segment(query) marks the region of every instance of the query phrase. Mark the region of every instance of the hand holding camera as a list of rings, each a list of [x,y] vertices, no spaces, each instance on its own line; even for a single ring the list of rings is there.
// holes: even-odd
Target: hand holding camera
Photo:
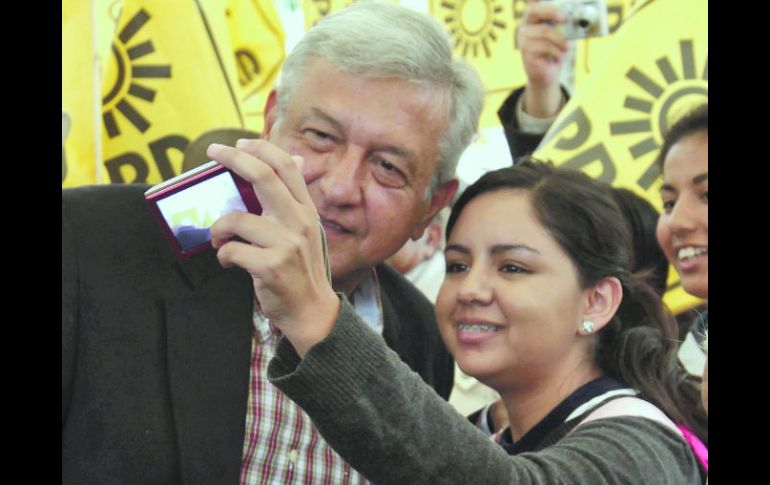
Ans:
[[[559,77],[567,56],[569,48],[568,40],[596,35],[605,35],[607,31],[607,11],[603,0],[544,0],[529,3],[517,33],[523,64],[528,80],[524,101],[524,111],[535,117],[544,119],[554,117],[561,107],[562,98]]]
[[[563,32],[554,26],[564,22],[564,16],[553,4],[542,2],[528,4],[518,31],[518,43],[527,80],[524,102],[524,112],[538,118],[552,118],[561,106],[561,97],[559,75],[568,53],[568,44]]]
[[[607,8],[604,0],[542,0],[557,7],[565,20],[558,27],[567,39],[577,39],[598,36],[603,36],[609,34],[607,18]]]
[[[257,299],[264,314],[289,337],[299,355],[330,332],[339,311],[340,302],[331,286],[331,278],[323,230],[300,169],[302,157],[293,157],[267,140],[238,140],[235,148],[216,144],[210,145],[207,153],[212,161],[153,187],[145,192],[145,196],[177,256],[184,259],[212,247],[218,249],[217,256],[223,267],[239,266],[251,274]]]
[[[299,166],[302,157],[292,157],[277,146],[265,140],[239,140],[234,148],[221,145],[211,145],[207,152],[209,156],[251,184],[262,208],[261,215],[240,211],[227,214],[216,221],[211,228],[211,239],[213,247],[218,249],[217,257],[224,267],[239,266],[252,275],[256,295],[263,313],[289,338],[301,357],[308,348],[328,334],[334,326],[340,303],[329,281],[323,236],[315,206],[309,194]]]

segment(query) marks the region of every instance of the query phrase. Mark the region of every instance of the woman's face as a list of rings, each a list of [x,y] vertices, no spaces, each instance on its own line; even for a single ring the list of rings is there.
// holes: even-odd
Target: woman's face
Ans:
[[[578,328],[582,321],[585,304],[584,292],[579,286],[577,270],[570,259],[535,217],[526,190],[502,189],[480,195],[467,204],[456,222],[445,251],[446,277],[437,298],[436,311],[442,338],[462,370],[495,388],[552,374],[555,368],[577,352],[585,353],[585,347],[578,344]]]
[[[664,162],[663,173],[663,184],[660,189],[664,210],[658,221],[657,238],[664,252],[679,274],[683,288],[690,294],[703,298],[708,298],[708,134],[702,131],[687,136],[672,146]]]

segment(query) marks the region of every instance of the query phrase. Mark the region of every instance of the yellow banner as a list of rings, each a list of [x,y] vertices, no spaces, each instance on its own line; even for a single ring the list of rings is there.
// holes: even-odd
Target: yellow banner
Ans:
[[[480,129],[499,125],[497,111],[512,90],[526,83],[526,78],[516,40],[516,29],[526,7],[527,0],[430,0],[430,13],[443,24],[452,37],[455,54],[461,55],[476,69],[483,81],[485,90],[485,102],[480,122]]]
[[[285,37],[280,20],[270,0],[229,0],[227,18],[238,75],[237,79],[241,90],[240,101],[245,127],[256,132],[261,132],[263,128],[263,113],[266,100],[277,79],[280,68],[285,56]]]
[[[100,83],[103,67],[99,61],[109,48],[109,42],[99,41],[104,38],[109,39],[114,31],[114,20],[109,16],[117,13],[108,0],[85,2],[81,0],[63,0],[62,5],[62,184],[68,186],[99,183],[99,171],[97,146],[94,142],[97,133],[100,133],[99,121],[100,113]]]
[[[263,106],[283,58],[283,30],[269,0],[94,0],[90,2],[63,0],[62,8],[62,186],[104,183],[160,182],[181,172],[184,151],[189,145],[211,131],[233,128],[261,131]]]
[[[197,1],[180,2],[125,0],[111,51],[111,55],[102,85],[102,114],[104,166],[109,182],[141,182],[156,183],[180,173],[183,153],[190,141],[211,128],[244,126],[239,105],[236,71],[225,20],[224,3],[211,1],[204,5]]]
[[[626,187],[645,197],[661,210],[659,173],[654,161],[662,142],[662,133],[680,116],[695,105],[708,100],[708,5],[706,0],[652,0],[639,4],[616,33],[605,61],[578,90],[549,130],[535,155],[577,169],[617,186]],[[672,268],[669,289],[664,299],[673,311],[678,312],[700,302],[682,290]]]

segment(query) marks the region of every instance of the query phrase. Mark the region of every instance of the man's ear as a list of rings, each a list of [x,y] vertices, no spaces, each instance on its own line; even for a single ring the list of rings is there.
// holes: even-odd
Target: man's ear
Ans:
[[[411,236],[413,240],[419,239],[422,235],[425,229],[431,221],[440,210],[451,202],[458,189],[459,183],[457,179],[453,179],[439,185],[434,191],[432,195],[427,209],[423,218],[413,231]]]
[[[593,327],[591,331],[586,331],[582,324],[578,325],[577,331],[579,335],[589,335],[597,332],[610,322],[618,309],[623,296],[622,287],[620,281],[615,277],[606,277],[600,281],[593,287],[584,290],[585,302],[583,321],[587,320],[593,322]]]
[[[431,250],[431,255],[437,250],[441,247],[442,233],[442,229],[441,225],[435,222],[431,222],[426,229],[427,236],[426,240],[426,244]]]
[[[263,138],[268,139],[272,128],[277,118],[277,92],[274,88],[269,94],[266,101],[264,111],[264,119]]]

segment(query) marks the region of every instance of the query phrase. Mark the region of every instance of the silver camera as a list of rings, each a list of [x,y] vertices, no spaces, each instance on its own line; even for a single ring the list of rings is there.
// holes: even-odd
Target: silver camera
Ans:
[[[548,3],[556,6],[565,17],[565,23],[557,25],[556,28],[562,31],[567,39],[577,39],[589,37],[609,35],[607,7],[604,0],[544,0],[544,3]]]

